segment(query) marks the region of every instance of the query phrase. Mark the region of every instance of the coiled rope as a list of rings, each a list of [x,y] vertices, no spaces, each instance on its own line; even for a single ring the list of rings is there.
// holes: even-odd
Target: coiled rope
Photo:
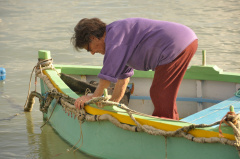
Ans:
[[[43,101],[40,94],[36,91],[37,81],[37,76],[39,76],[40,72],[42,76],[43,74],[43,72],[42,71],[47,69],[51,69],[56,71],[59,76],[60,76],[56,69],[55,68],[52,63],[53,63],[53,59],[46,59],[44,60],[38,59],[38,63],[34,66],[30,76],[29,84],[28,93],[26,101],[24,105],[24,111],[30,111],[32,110],[27,110],[31,107],[30,105],[33,104],[34,104],[35,100],[34,101],[34,97],[38,97],[39,98],[39,102],[42,104]],[[28,96],[30,96],[30,91],[32,79],[32,77],[35,70],[35,93],[32,93],[32,97],[31,98]],[[31,99],[30,103],[28,101],[29,99],[29,97]],[[31,104],[28,106],[27,105],[27,104],[28,103]]]

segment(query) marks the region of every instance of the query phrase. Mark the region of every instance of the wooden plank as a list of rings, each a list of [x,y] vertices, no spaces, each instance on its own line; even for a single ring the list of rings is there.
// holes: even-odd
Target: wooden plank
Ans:
[[[234,105],[235,113],[240,113],[240,98],[234,96],[230,98],[213,106],[199,112],[187,117],[182,119],[181,121],[183,121],[195,124],[211,124],[215,122],[219,121],[229,112],[229,108],[232,104],[233,107]]]

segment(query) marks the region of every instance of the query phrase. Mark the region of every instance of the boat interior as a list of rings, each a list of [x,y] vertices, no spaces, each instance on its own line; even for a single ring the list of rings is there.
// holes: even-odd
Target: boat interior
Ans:
[[[240,113],[240,98],[234,95],[240,88],[240,84],[227,82],[217,81],[196,80],[192,79],[184,79],[181,84],[178,94],[177,101],[178,110],[180,117],[181,121],[196,124],[211,124],[215,122],[220,121],[226,114],[229,110],[229,106],[234,106],[236,113]],[[149,93],[149,89],[151,85],[152,79],[150,78],[136,78],[132,77],[130,82],[127,88],[125,95],[123,99],[120,103],[127,105],[131,109],[151,116],[154,108]],[[62,73],[61,78],[68,86],[80,96],[85,94],[94,92],[96,88],[98,80],[96,76],[88,75],[77,75],[73,74],[67,75]],[[112,83],[108,91],[110,96],[114,87]]]

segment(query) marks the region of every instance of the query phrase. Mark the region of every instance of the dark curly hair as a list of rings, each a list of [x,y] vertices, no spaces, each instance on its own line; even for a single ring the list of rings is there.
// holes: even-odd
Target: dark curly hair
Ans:
[[[98,18],[94,18],[88,19],[89,18],[85,18],[81,20],[80,20],[76,26],[75,25],[74,32],[75,32],[71,38],[71,42],[77,51],[79,51],[79,49],[83,49],[84,45],[85,46],[91,42],[91,41],[90,37],[93,36],[97,37],[99,39],[103,36],[106,30],[106,24],[99,19]]]

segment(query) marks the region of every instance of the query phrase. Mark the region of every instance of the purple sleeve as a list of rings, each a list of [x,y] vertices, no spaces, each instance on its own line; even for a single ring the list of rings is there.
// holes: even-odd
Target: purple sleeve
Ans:
[[[134,75],[134,71],[133,68],[129,67],[130,66],[125,66],[124,70],[123,70],[122,74],[119,74],[121,75],[117,78],[120,79],[124,79],[130,77]]]
[[[131,48],[126,45],[106,45],[104,59],[103,63],[103,67],[99,75],[98,76],[99,78],[113,82],[117,82],[117,79],[124,79],[130,77],[134,74],[133,68],[130,67],[126,65],[129,58],[131,54],[130,52],[132,51]]]

